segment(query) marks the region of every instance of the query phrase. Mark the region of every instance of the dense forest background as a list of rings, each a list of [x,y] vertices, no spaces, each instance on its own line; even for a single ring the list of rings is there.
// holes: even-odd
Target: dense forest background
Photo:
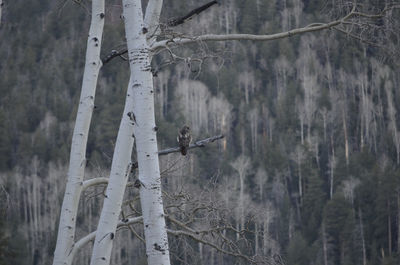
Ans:
[[[183,190],[190,194],[201,194],[214,189],[231,209],[228,218],[243,226],[242,217],[251,219],[251,226],[260,236],[249,237],[252,241],[251,252],[280,257],[289,265],[327,264],[344,265],[359,264],[400,264],[400,134],[399,127],[400,79],[399,68],[392,64],[381,50],[364,44],[332,29],[265,43],[249,41],[193,44],[189,50],[179,49],[174,51],[183,57],[203,58],[202,65],[197,61],[168,64],[168,56],[162,53],[154,59],[153,67],[157,70],[156,89],[158,136],[160,149],[175,146],[178,129],[185,123],[192,127],[194,140],[222,133],[227,138],[204,149],[191,151],[186,158],[175,154],[161,160],[165,191]],[[51,264],[65,183],[71,137],[79,98],[90,15],[90,1],[31,1],[5,1],[0,32],[0,264]],[[226,0],[175,30],[193,35],[204,33],[274,33],[317,22],[329,22],[335,13],[321,0]],[[87,153],[88,163],[86,178],[108,175],[129,76],[128,63],[122,60],[113,60],[101,69]],[[170,238],[173,264],[233,264],[233,260],[205,247],[200,254],[194,241]],[[113,264],[145,264],[145,247],[128,229],[118,233],[114,249]],[[120,0],[107,1],[103,56],[124,45]],[[101,205],[102,187],[96,187],[83,195],[78,222],[78,238],[95,229]],[[198,1],[164,0],[163,21],[182,15],[200,5]],[[90,247],[86,247],[77,257],[76,264],[88,264]]]

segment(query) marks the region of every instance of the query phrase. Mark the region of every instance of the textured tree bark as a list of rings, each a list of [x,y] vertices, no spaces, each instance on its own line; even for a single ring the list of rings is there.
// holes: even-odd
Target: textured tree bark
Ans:
[[[81,250],[84,246],[94,239],[96,235],[96,231],[94,231],[78,240],[75,244],[72,251],[71,251],[72,261],[75,256],[76,256],[77,252]],[[118,223],[117,227],[121,227],[136,223],[142,221],[142,217],[135,217],[127,219],[126,219]]]
[[[124,191],[131,165],[130,161],[134,137],[135,137],[139,169],[140,193],[146,245],[146,252],[149,265],[170,265],[168,242],[161,193],[161,183],[158,156],[154,110],[154,94],[149,49],[146,39],[147,29],[144,25],[141,1],[137,0],[123,0],[123,10],[131,74],[124,111],[117,139],[112,165],[109,184],[107,188],[106,195],[98,227],[91,261],[91,265],[109,264],[113,240],[116,229]]]
[[[128,87],[125,105],[118,133],[113,157],[110,175],[102,210],[97,228],[96,237],[94,243],[91,261],[91,265],[104,264],[109,264],[113,241],[115,234],[120,213],[125,188],[131,167],[131,155],[134,142],[133,131],[133,125],[134,121],[130,119],[134,103],[132,98],[134,82],[133,77],[131,76]]]
[[[136,139],[136,146],[139,169],[139,179],[141,183],[140,194],[146,245],[146,252],[149,265],[166,265],[170,264],[168,240],[163,207],[161,188],[161,184],[156,133],[154,106],[154,93],[153,82],[150,63],[150,57],[149,48],[146,42],[146,36],[141,33],[144,33],[141,12],[141,1],[137,0],[123,0],[124,9],[126,33],[130,63],[131,73],[134,77],[133,92],[134,106],[133,110],[137,121],[134,126],[134,130]],[[147,23],[155,23],[161,9],[162,1],[153,1],[154,8],[148,10],[158,10],[156,14],[153,13],[153,22],[148,21]]]
[[[150,0],[146,8],[146,11],[144,21],[145,25],[147,28],[148,32],[147,37],[148,43],[149,45],[156,41],[157,36],[160,30],[159,23],[159,19],[162,8],[163,0]]]
[[[61,211],[56,247],[54,254],[53,265],[64,265],[71,264],[72,260],[70,255],[74,242],[77,210],[82,189],[82,185],[86,163],[86,158],[85,158],[88,134],[94,106],[94,102],[97,80],[99,71],[102,65],[100,58],[100,53],[104,22],[104,0],[96,0],[92,2],[92,16],[87,45],[86,58],[80,99],[75,126],[72,139],[70,158],[66,188]]]

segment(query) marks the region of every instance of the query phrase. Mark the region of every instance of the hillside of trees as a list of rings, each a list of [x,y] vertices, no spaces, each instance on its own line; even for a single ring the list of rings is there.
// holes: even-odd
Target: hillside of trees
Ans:
[[[236,41],[232,42],[191,44],[191,50],[174,50],[179,57],[192,59],[171,61],[168,52],[157,55],[152,66],[155,71],[156,113],[160,149],[177,146],[176,137],[184,123],[191,127],[194,140],[222,134],[225,138],[206,147],[190,150],[187,156],[176,154],[160,157],[163,186],[167,194],[182,194],[193,201],[216,201],[226,208],[225,215],[239,230],[249,228],[247,252],[251,255],[261,253],[290,265],[400,265],[400,116],[400,71],[395,58],[389,56],[384,49],[362,42],[335,30],[326,30],[269,42]],[[65,187],[71,139],[80,93],[90,15],[89,1],[8,1],[4,0],[0,27],[0,264],[51,264],[57,235],[58,219]],[[225,0],[176,28],[176,32],[191,32],[192,36],[207,33],[276,33],[318,22],[329,22],[337,16],[335,7],[322,0]],[[108,177],[129,76],[129,64],[121,58],[116,58],[101,68],[87,150],[88,165],[85,178]],[[201,246],[194,240],[170,237],[171,260],[173,264],[246,264],[245,260],[230,258],[207,246]],[[145,247],[135,233],[144,236],[139,226],[135,226],[136,232],[122,228],[116,236],[112,264],[146,264]],[[120,1],[107,1],[102,56],[126,46]],[[104,185],[87,190],[81,200],[77,234],[81,237],[95,230],[101,209]],[[198,1],[165,0],[162,21],[181,16],[200,5]],[[76,264],[88,264],[92,247],[85,247],[76,258]],[[128,201],[137,196],[137,191],[128,186],[125,196]],[[165,195],[166,205],[174,205],[173,198]],[[386,1],[369,0],[364,2],[379,5]],[[397,44],[395,38],[392,43],[385,43],[388,49]],[[397,22],[381,20],[381,24]]]

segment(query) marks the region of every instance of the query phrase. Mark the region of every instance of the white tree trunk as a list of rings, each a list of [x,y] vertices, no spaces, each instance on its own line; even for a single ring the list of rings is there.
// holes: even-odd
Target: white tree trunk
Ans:
[[[131,157],[134,140],[133,133],[133,122],[127,114],[131,113],[133,108],[133,102],[132,98],[134,81],[132,76],[130,77],[125,105],[119,129],[114,152],[111,169],[109,181],[107,188],[102,210],[99,221],[91,260],[91,265],[100,264],[109,264],[111,255],[112,245],[119,218],[122,202],[126,184],[131,168]]]
[[[156,41],[157,35],[158,34],[160,30],[159,23],[159,18],[162,8],[163,0],[150,0],[148,3],[146,10],[144,21],[146,28],[147,26],[148,32],[147,37],[149,45]]]
[[[154,110],[154,93],[150,62],[149,48],[146,39],[146,32],[140,0],[123,0],[126,36],[127,40],[131,74],[124,111],[117,139],[112,165],[109,184],[107,190],[103,208],[100,218],[90,265],[109,264],[113,240],[121,207],[125,187],[130,168],[130,160],[133,143],[133,131],[136,139],[136,145],[139,168],[139,179],[141,183],[140,193],[146,244],[146,252],[149,265],[170,265],[168,242],[161,193],[161,183],[159,167]]]
[[[74,242],[77,210],[82,188],[82,185],[86,163],[86,158],[85,158],[88,134],[94,105],[94,101],[98,74],[102,64],[100,57],[101,42],[102,38],[104,23],[104,0],[96,0],[92,2],[92,16],[87,45],[86,58],[80,99],[75,126],[72,140],[67,182],[64,198],[61,211],[56,247],[54,254],[53,265],[71,264],[72,262],[70,255]]]
[[[136,139],[136,146],[139,169],[139,179],[141,182],[140,195],[146,245],[146,252],[149,265],[166,265],[170,264],[168,240],[163,207],[161,188],[161,184],[156,133],[154,106],[154,94],[153,81],[151,72],[149,48],[146,43],[146,38],[142,33],[143,23],[141,13],[141,1],[137,0],[123,0],[124,7],[126,34],[130,61],[131,75],[135,76],[135,81],[133,85],[134,112],[136,116],[137,122],[134,127]],[[154,1],[153,5],[157,6],[160,13],[162,1]]]

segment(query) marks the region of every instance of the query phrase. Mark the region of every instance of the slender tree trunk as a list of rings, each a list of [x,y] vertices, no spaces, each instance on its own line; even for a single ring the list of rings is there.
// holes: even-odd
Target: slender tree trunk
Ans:
[[[244,128],[243,126],[240,131],[240,137],[241,149],[241,153],[244,154],[245,152],[246,138]]]
[[[269,216],[267,216],[263,223],[263,253],[264,255],[268,255],[268,251],[270,248],[271,247],[269,243],[270,242],[269,237],[269,224],[270,220]]]
[[[301,144],[304,145],[304,122],[302,118],[300,118],[301,133]]]
[[[266,255],[267,255],[268,239],[268,225],[266,220],[264,220],[263,225],[263,254]]]
[[[330,199],[332,199],[333,195],[334,178],[334,177],[335,157],[333,156],[331,157],[330,158]]]
[[[363,265],[367,265],[366,248],[365,243],[364,230],[363,226],[362,215],[361,208],[359,208],[359,218],[361,234],[362,245],[363,261]]]
[[[326,140],[327,132],[326,134],[327,130],[327,120],[326,122],[327,116],[326,118],[327,114],[326,109],[324,109],[324,111],[322,115],[323,119],[323,123],[324,139],[325,144],[326,142],[327,138]]]
[[[343,110],[342,113],[342,118],[344,134],[345,142],[345,152],[346,164],[348,167],[349,163],[349,150],[348,137],[346,121],[345,114]]]
[[[134,81],[132,76],[131,76],[128,87],[124,111],[117,137],[112,163],[109,181],[105,195],[103,206],[97,228],[96,237],[94,243],[91,261],[91,265],[109,264],[113,242],[120,213],[125,187],[131,168],[130,160],[134,141],[133,132],[133,124],[128,115],[133,108],[133,102],[132,98]]]
[[[240,175],[240,188],[239,201],[240,219],[240,228],[241,230],[245,229],[244,225],[245,221],[244,210],[244,177],[245,177],[244,175]]]
[[[154,90],[148,51],[148,48],[145,42],[145,38],[136,38],[134,33],[137,29],[129,29],[131,21],[126,18],[125,22],[129,53],[130,59],[131,73],[135,76],[137,84],[143,83],[137,87],[133,83],[134,92],[133,96],[134,100],[134,112],[136,116],[137,122],[134,127],[136,139],[136,145],[139,168],[139,179],[142,184],[140,191],[140,195],[146,244],[146,251],[149,265],[166,265],[170,264],[168,241],[164,214],[161,187],[161,183],[158,154],[154,108]],[[133,0],[124,0],[124,9],[135,11],[134,5],[126,7],[127,4],[131,4]],[[136,1],[138,6],[140,6],[140,1]],[[138,19],[134,15],[132,19]]]
[[[200,264],[203,264],[203,258],[204,260],[203,255],[204,255],[203,252],[203,244],[199,242],[198,244],[199,250],[199,254]]]
[[[396,109],[394,106],[393,96],[391,88],[391,86],[385,86],[385,88],[387,99],[387,109],[388,115],[390,120],[389,127],[392,131],[393,141],[395,145],[396,149],[396,153],[397,157],[396,161],[398,166],[400,162],[400,145],[397,127],[396,122]]]
[[[91,265],[109,264],[113,240],[121,207],[125,187],[130,168],[130,160],[133,143],[133,137],[135,137],[139,169],[139,179],[141,183],[140,192],[141,204],[146,244],[146,252],[149,265],[170,265],[168,242],[161,193],[161,187],[154,113],[154,93],[150,62],[149,48],[146,39],[146,32],[140,0],[123,0],[123,10],[125,21],[125,28],[128,48],[131,76],[128,88],[125,107],[117,139],[112,165],[109,184],[107,190],[103,208],[100,218],[91,261]]]
[[[255,234],[255,255],[258,255],[259,253],[259,234],[258,227],[258,223],[256,220],[255,225],[255,232],[254,230]]]
[[[102,64],[100,57],[101,42],[104,24],[104,0],[92,0],[92,14],[91,23],[87,45],[86,58],[80,100],[72,140],[70,158],[66,188],[61,211],[56,247],[54,254],[53,265],[65,265],[73,263],[70,254],[74,243],[76,224],[76,216],[81,193],[86,163],[86,158],[85,158],[88,134],[94,105],[94,101],[98,74]]]
[[[388,226],[388,252],[389,256],[392,256],[392,233],[391,222],[390,203],[389,198],[387,201],[387,202],[388,220],[387,218]]]
[[[302,177],[301,166],[301,162],[299,158],[298,161],[298,175],[299,173],[298,185],[299,193],[300,205],[302,205],[303,190],[302,187]]]
[[[316,140],[315,145],[315,157],[317,164],[318,169],[320,169],[320,165],[319,154],[319,145],[318,140]]]
[[[396,141],[396,145],[397,161],[397,165],[399,165],[400,163],[400,146],[398,134],[396,129],[395,139],[396,137],[395,143]]]

